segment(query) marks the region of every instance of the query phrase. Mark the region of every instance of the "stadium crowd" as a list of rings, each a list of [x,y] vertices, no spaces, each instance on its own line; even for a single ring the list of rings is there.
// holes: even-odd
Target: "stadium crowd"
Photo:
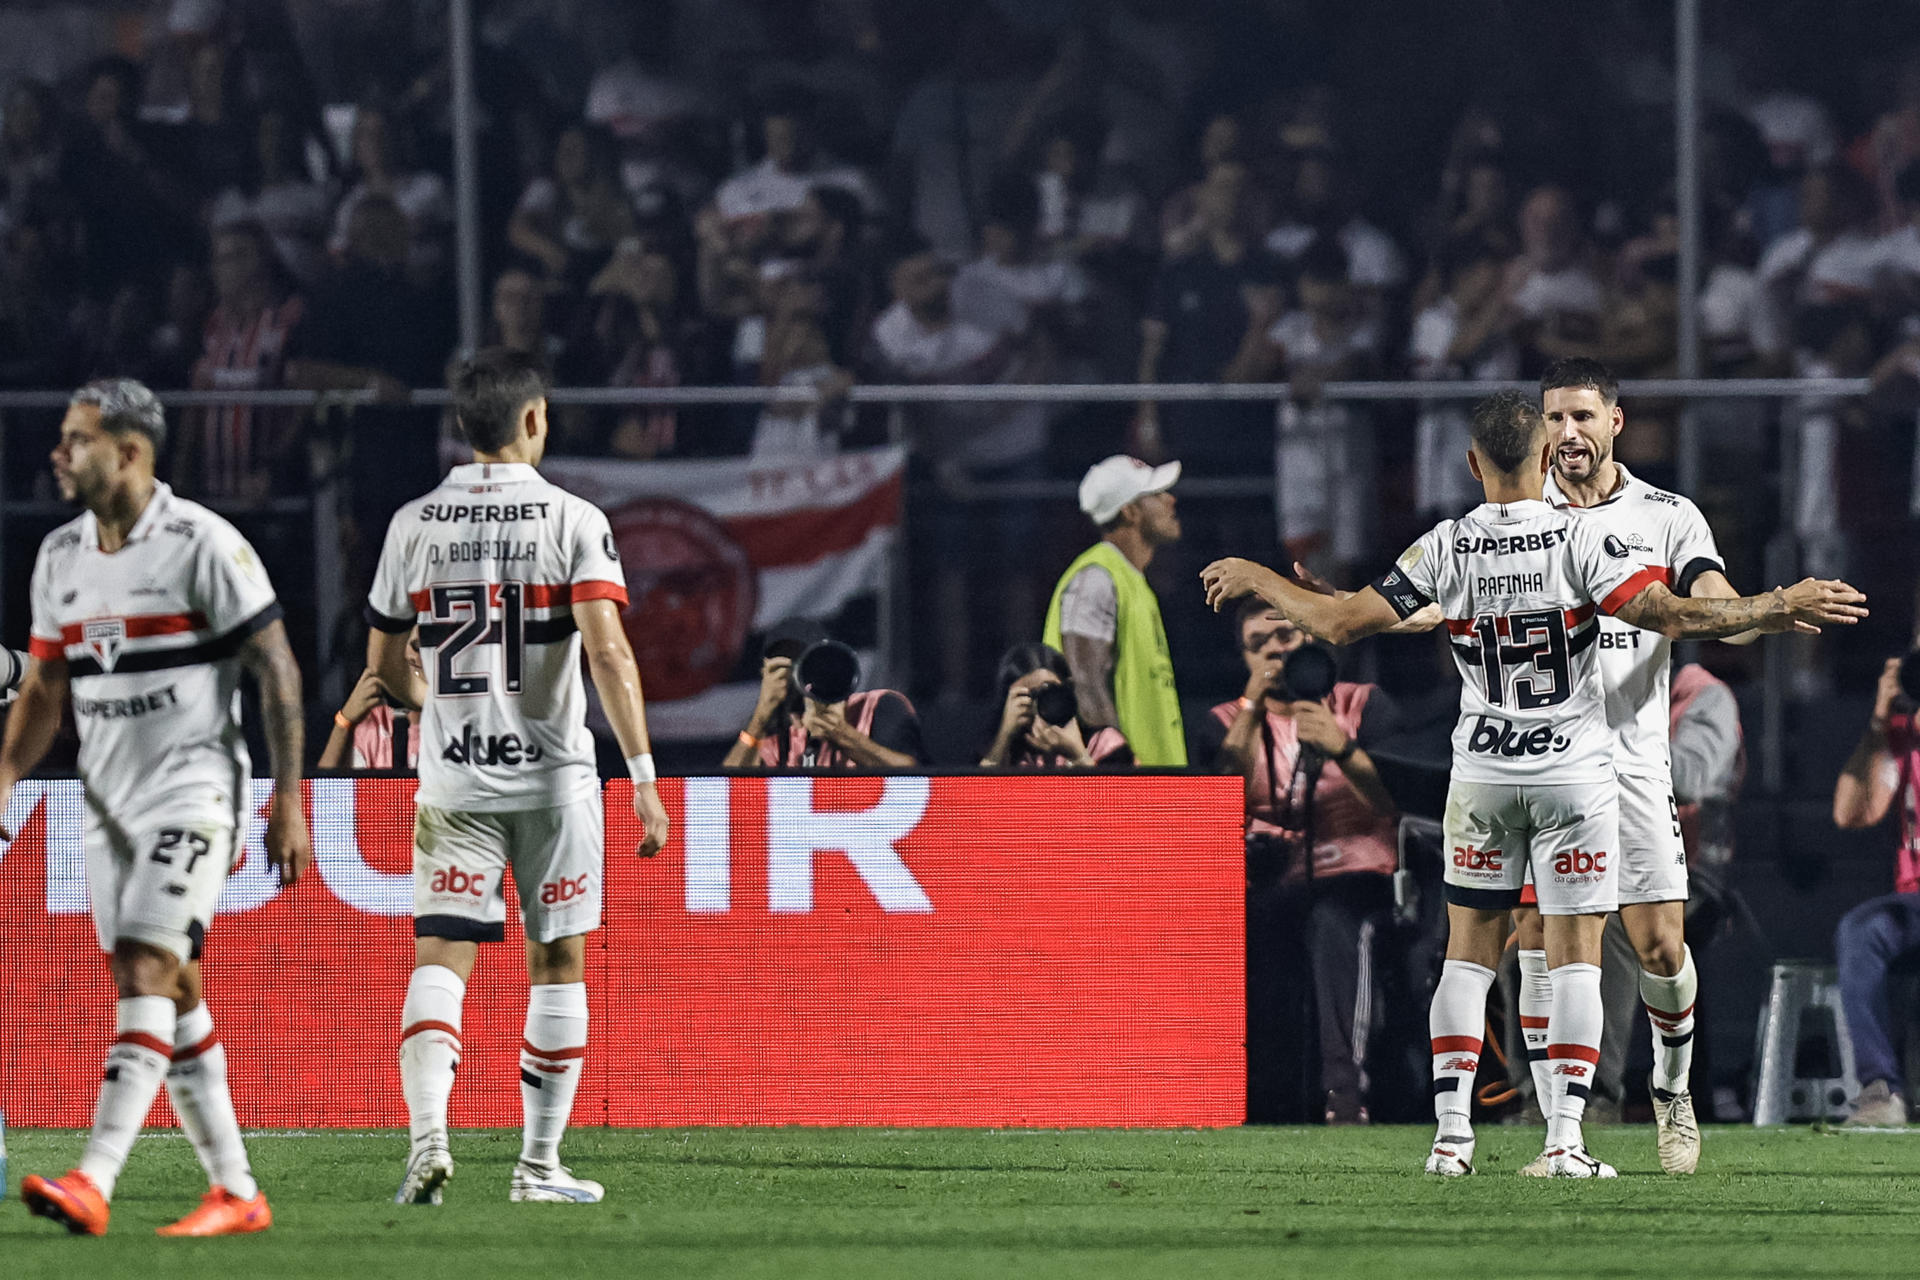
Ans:
[[[1281,540],[1326,567],[1363,570],[1430,513],[1466,503],[1462,404],[1437,400],[1407,416],[1322,399],[1329,379],[1529,378],[1554,357],[1592,354],[1630,378],[1675,371],[1677,243],[1662,50],[1615,46],[1632,2],[1598,6],[1576,101],[1540,97],[1538,71],[1493,65],[1476,92],[1448,91],[1451,120],[1380,94],[1349,63],[1363,51],[1397,69],[1410,55],[1348,18],[1224,0],[1178,15],[1147,2],[1082,7],[666,0],[635,6],[581,0],[564,6],[482,5],[478,52],[487,341],[544,353],[560,386],[807,386],[812,402],[762,410],[649,406],[563,413],[558,448],[625,458],[810,455],[888,434],[885,415],[851,413],[843,392],[862,382],[1289,382],[1281,405],[1140,402],[1138,408],[932,407],[903,423],[934,505],[974,482],[1072,475],[1112,451],[1182,459],[1190,476],[1275,471]],[[455,344],[448,70],[441,5],[227,3],[161,4],[111,51],[68,40],[69,61],[9,69],[0,146],[0,388],[68,387],[94,374],[131,373],[158,387],[372,389],[386,401],[437,383]],[[1772,5],[1717,19],[1705,61],[1707,254],[1699,312],[1708,375],[1873,374],[1882,401],[1793,403],[1799,464],[1790,520],[1811,568],[1825,572],[1909,497],[1875,490],[1886,460],[1840,447],[1866,415],[1920,401],[1920,54],[1876,53],[1863,77],[1824,83],[1793,52]],[[428,416],[373,412],[342,430],[285,411],[239,408],[196,413],[170,465],[184,492],[242,501],[305,488],[315,455],[379,442],[379,465],[352,464],[354,516],[375,523],[439,466]],[[1639,404],[1628,461],[1659,480],[1672,463],[1677,405]],[[1708,431],[1737,475],[1771,410],[1738,402],[1708,410]],[[1407,37],[1462,38],[1443,22],[1397,16]],[[1484,60],[1526,47],[1522,22]],[[1009,613],[1031,608],[1031,585],[1015,579]],[[992,642],[970,664],[982,685]]]

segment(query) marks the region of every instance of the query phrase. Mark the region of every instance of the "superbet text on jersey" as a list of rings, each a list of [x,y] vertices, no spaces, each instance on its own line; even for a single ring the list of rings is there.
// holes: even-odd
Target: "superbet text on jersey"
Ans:
[[[1587,508],[1572,503],[1549,475],[1544,492],[1548,504],[1600,529],[1626,551],[1627,558],[1681,595],[1688,595],[1693,582],[1701,573],[1725,569],[1706,519],[1690,500],[1647,484],[1617,464],[1622,484],[1607,498]],[[1617,735],[1615,762],[1619,774],[1665,781],[1670,778],[1669,709],[1671,642],[1657,632],[1643,631],[1616,619],[1603,618],[1598,646],[1609,723]]]
[[[624,576],[606,516],[590,503],[547,482],[525,464],[475,463],[455,467],[437,489],[401,507],[390,524],[369,599],[368,622],[393,634],[417,626],[429,696],[423,709],[418,802],[446,810],[496,812],[563,805],[598,794],[594,744],[586,724],[579,637],[570,606],[597,598],[627,604]]]
[[[100,551],[97,518],[89,511],[55,530],[43,541],[33,575],[31,651],[37,659],[65,661],[80,744],[79,765],[95,814],[118,825],[144,826],[166,816],[218,816],[231,824],[248,796],[250,763],[239,721],[240,646],[281,615],[267,572],[244,537],[220,516],[157,483],[152,497],[116,553]]]
[[[1458,520],[1444,521],[1409,547],[1391,571],[1374,585],[1403,619],[1432,602],[1442,606],[1452,650],[1463,679],[1460,718],[1454,734],[1452,776],[1457,782],[1565,784],[1613,781],[1614,736],[1608,726],[1596,650],[1600,627],[1596,614],[1609,614],[1659,578],[1598,526],[1550,508],[1543,500],[1505,504],[1484,503]]]

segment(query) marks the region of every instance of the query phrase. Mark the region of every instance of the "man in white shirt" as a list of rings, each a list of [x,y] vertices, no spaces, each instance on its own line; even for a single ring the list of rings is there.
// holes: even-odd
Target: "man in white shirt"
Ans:
[[[398,510],[389,528],[368,602],[368,668],[422,711],[414,853],[416,957],[402,1012],[400,1066],[410,1121],[411,1153],[396,1203],[437,1204],[452,1170],[446,1111],[460,1055],[461,1010],[479,944],[504,938],[504,879],[512,871],[524,921],[530,994],[520,1064],[525,1135],[508,1196],[513,1201],[596,1203],[605,1189],[559,1165],[558,1151],[584,1064],[588,1015],[583,938],[600,924],[604,833],[601,792],[581,677],[582,651],[634,782],[634,810],[644,829],[639,856],[652,856],[665,842],[669,821],[656,791],[638,672],[619,613],[628,600],[616,545],[603,512],[537,475],[548,437],[545,378],[537,356],[494,347],[461,364],[452,381],[454,418],[474,450],[474,463],[455,467],[438,488]],[[424,679],[408,667],[406,641],[417,626]]]
[[[243,856],[240,835],[251,803],[249,757],[239,723],[241,670],[259,681],[275,784],[266,833],[267,854],[283,885],[295,882],[312,857],[301,795],[303,728],[300,682],[271,582],[251,547],[227,521],[155,480],[153,462],[167,435],[162,406],[150,390],[132,379],[105,379],[83,386],[72,398],[52,460],[61,495],[86,511],[45,538],[33,573],[30,663],[0,749],[0,812],[16,784],[47,752],[71,697],[88,804],[85,846],[90,909],[118,991],[115,1030],[88,1143],[78,1167],[61,1177],[28,1176],[20,1189],[29,1209],[80,1234],[104,1234],[117,1179],[162,1082],[212,1184],[198,1209],[159,1232],[171,1236],[212,1236],[264,1231],[273,1215],[251,1172],[228,1088],[226,1056],[202,997],[201,948],[225,880]]]

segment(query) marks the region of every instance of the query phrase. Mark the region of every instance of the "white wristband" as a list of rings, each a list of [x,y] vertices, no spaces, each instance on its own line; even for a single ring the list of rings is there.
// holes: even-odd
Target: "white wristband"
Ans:
[[[653,755],[649,752],[644,752],[627,758],[625,762],[633,781],[637,783],[654,783],[657,778]]]

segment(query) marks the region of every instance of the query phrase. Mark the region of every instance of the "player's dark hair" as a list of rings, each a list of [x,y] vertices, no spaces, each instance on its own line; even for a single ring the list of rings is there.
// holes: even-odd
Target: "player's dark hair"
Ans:
[[[1471,415],[1471,439],[1482,460],[1504,475],[1512,475],[1521,471],[1528,461],[1538,457],[1544,419],[1538,406],[1520,392],[1500,391],[1476,404]]]
[[[449,382],[453,409],[458,426],[476,452],[497,453],[516,437],[521,410],[531,401],[544,398],[548,391],[548,380],[543,361],[536,355],[503,347],[489,347],[458,363]]]
[[[142,383],[132,378],[113,377],[91,380],[73,393],[71,403],[95,406],[100,410],[100,428],[116,436],[138,431],[151,441],[157,455],[164,447],[167,435],[163,407],[155,394]]]
[[[1548,365],[1541,377],[1540,386],[1542,396],[1552,389],[1591,389],[1599,394],[1605,406],[1612,408],[1618,401],[1618,379],[1608,367],[1599,361],[1588,357],[1570,357],[1557,360]]]
[[[1895,178],[1893,187],[1896,198],[1903,204],[1920,204],[1920,161],[1909,163],[1900,170]]]

